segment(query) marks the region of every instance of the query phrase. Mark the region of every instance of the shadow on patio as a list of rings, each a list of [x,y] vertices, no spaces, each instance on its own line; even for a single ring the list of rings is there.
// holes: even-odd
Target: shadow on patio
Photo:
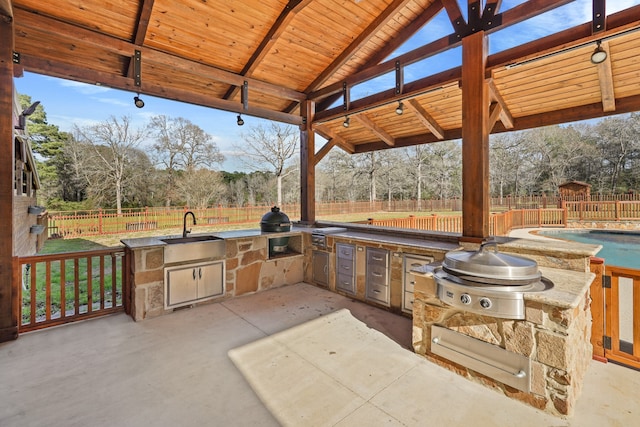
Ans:
[[[460,377],[425,360],[409,351],[412,321],[309,285],[299,284],[179,312],[138,323],[121,314],[23,335],[15,342],[0,344],[0,392],[4,398],[0,411],[0,426],[170,426],[233,426],[304,425],[333,426],[383,425],[570,426],[633,425],[640,417],[636,391],[640,388],[640,373],[615,365],[592,362],[573,418],[555,418]]]

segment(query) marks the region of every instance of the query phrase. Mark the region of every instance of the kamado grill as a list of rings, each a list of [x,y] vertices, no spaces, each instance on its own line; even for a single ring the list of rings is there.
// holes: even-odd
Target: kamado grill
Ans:
[[[553,287],[553,283],[542,276],[535,261],[527,258],[499,253],[495,241],[481,244],[479,251],[453,251],[446,254],[441,266],[434,268],[434,275],[437,285],[439,299],[448,304],[477,314],[510,319],[524,319],[524,293],[544,291]]]

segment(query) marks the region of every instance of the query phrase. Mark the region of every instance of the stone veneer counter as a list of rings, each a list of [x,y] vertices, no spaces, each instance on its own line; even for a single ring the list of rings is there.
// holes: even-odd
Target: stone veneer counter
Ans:
[[[347,231],[331,235],[335,238],[348,239],[371,243],[376,243],[393,245],[407,247],[414,247],[424,249],[430,249],[440,251],[449,251],[461,248],[458,244],[445,241],[440,241],[435,238],[415,238],[399,235],[394,235],[383,233],[370,233],[359,231]]]

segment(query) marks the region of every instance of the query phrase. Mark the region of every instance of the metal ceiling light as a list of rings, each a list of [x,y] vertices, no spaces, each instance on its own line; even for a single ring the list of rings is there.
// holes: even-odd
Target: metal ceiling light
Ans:
[[[346,117],[343,123],[343,127],[348,128],[350,124],[350,118],[348,117]]]
[[[397,115],[402,115],[404,110],[404,106],[402,102],[403,101],[399,101],[398,107],[397,107],[395,111]]]
[[[140,97],[139,99],[139,94],[132,99],[134,99],[134,103],[137,108],[143,108],[145,104],[143,100]]]
[[[607,57],[607,53],[606,52],[601,46],[601,42],[599,39],[597,42],[597,46],[591,56],[591,62],[594,64],[599,64],[605,61]]]
[[[238,126],[242,126],[244,125],[244,121],[241,116],[240,114],[238,115],[237,116],[237,124]]]

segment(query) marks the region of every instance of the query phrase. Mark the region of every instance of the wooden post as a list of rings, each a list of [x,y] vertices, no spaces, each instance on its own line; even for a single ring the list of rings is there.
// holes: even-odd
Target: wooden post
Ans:
[[[315,222],[315,135],[311,128],[311,124],[313,120],[315,105],[312,101],[306,101],[301,104],[302,115],[305,122],[300,129],[300,159],[301,169],[300,173],[301,185],[301,213],[300,217],[302,223],[311,224]]]
[[[13,130],[13,68],[12,55],[14,43],[14,28],[10,8],[2,7],[0,11],[0,73],[0,152],[4,153],[0,157],[0,214],[4,220],[0,231],[0,342],[16,339],[18,335],[18,322],[20,310],[18,273],[14,271],[18,266],[13,257],[14,240],[13,235],[14,222],[13,218],[14,184],[15,180],[14,171],[15,148]]]
[[[487,55],[487,41],[484,31],[480,31],[464,38],[462,44],[462,145],[463,199],[462,204],[463,240],[478,242],[489,236],[489,108],[490,104],[489,89],[485,79],[485,74]]]

